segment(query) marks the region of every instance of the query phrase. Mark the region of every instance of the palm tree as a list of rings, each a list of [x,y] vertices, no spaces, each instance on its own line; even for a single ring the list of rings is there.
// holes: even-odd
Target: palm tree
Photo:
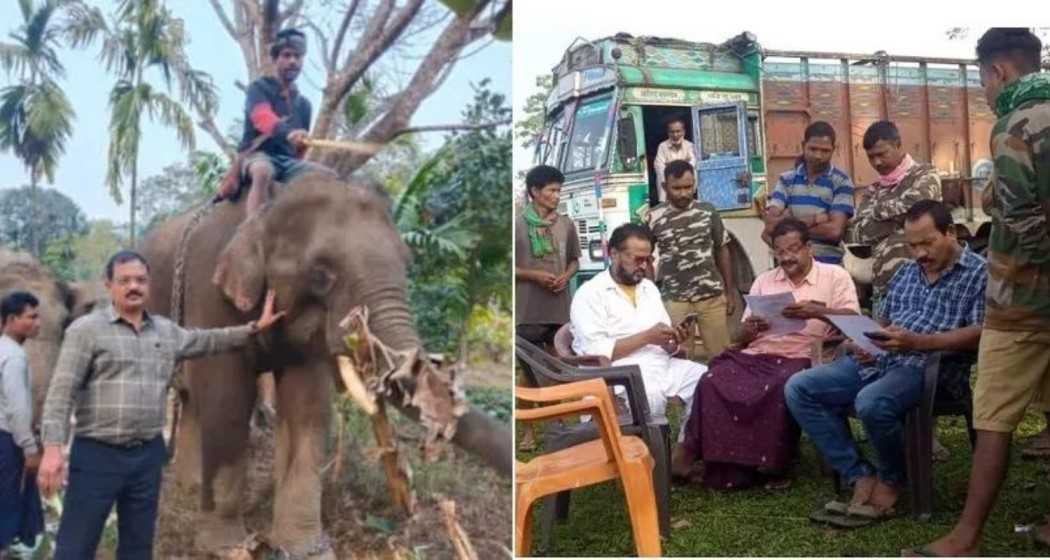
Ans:
[[[79,24],[71,27],[70,34],[73,46],[81,46],[93,42],[96,36],[102,36],[101,57],[108,71],[116,75],[117,81],[110,95],[110,136],[106,182],[115,201],[119,204],[123,202],[121,188],[126,178],[130,181],[130,244],[134,245],[137,231],[136,222],[137,166],[143,115],[175,129],[180,144],[190,152],[195,145],[193,120],[179,102],[169,96],[173,77],[178,82],[180,98],[212,112],[217,104],[217,93],[209,75],[190,68],[184,52],[186,38],[181,20],[173,16],[160,0],[119,0],[113,22],[108,23],[96,8],[78,7],[75,19]],[[146,80],[150,70],[159,70],[165,88],[159,90]]]
[[[64,77],[64,68],[58,58],[57,52],[64,29],[56,20],[57,13],[62,7],[72,3],[59,0],[46,0],[37,7],[32,0],[18,0],[23,24],[9,36],[14,42],[0,42],[0,64],[10,76],[17,76],[18,84],[0,89],[0,150],[11,150],[24,164],[29,171],[32,196],[30,203],[33,228],[29,228],[29,250],[39,258],[41,251],[35,229],[37,212],[37,186],[42,176],[53,185],[57,163],[71,134],[75,114],[68,99],[56,80]]]

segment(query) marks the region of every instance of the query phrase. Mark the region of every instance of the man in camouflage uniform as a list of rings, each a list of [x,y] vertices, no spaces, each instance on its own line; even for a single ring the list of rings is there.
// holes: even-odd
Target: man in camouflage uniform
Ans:
[[[989,28],[976,45],[982,83],[989,103],[999,117],[990,136],[995,171],[983,194],[985,211],[993,218],[989,243],[985,322],[980,343],[977,381],[974,393],[974,421],[977,437],[966,503],[959,522],[947,536],[912,553],[925,556],[979,556],[983,528],[1005,476],[1011,437],[1030,403],[1044,403],[1050,400],[1050,223],[1050,75],[1039,72],[1042,43],[1026,28]],[[1044,544],[1050,544],[1050,523],[1039,528],[1034,537]]]
[[[665,168],[664,185],[668,200],[654,208],[646,218],[659,250],[659,273],[665,305],[674,325],[680,324],[687,315],[696,313],[707,359],[721,353],[730,343],[727,315],[732,315],[736,307],[736,289],[733,277],[728,245],[729,236],[716,209],[708,203],[696,201],[695,170],[688,161],[676,160],[668,163]],[[690,359],[699,358],[694,333],[691,328],[689,340],[685,346]]]
[[[881,298],[898,267],[912,258],[904,234],[904,222],[907,211],[916,202],[926,199],[942,201],[940,179],[933,165],[915,162],[902,146],[900,134],[894,123],[881,120],[871,125],[864,134],[863,145],[870,163],[879,175],[879,179],[865,189],[858,190],[861,197],[850,232],[850,239],[854,242],[873,246],[873,284],[875,299]]]

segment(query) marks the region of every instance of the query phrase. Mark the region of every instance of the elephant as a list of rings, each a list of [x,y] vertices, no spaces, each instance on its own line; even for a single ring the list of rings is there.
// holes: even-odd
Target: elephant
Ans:
[[[58,355],[65,328],[75,319],[90,312],[105,297],[101,282],[68,283],[57,280],[45,267],[29,254],[0,247],[0,297],[13,291],[22,290],[32,293],[40,302],[41,329],[37,337],[27,340],[24,347],[28,357],[33,397],[34,425],[39,425],[40,418],[47,389]]]
[[[333,557],[330,549],[323,553],[325,538],[321,521],[322,466],[330,422],[332,393],[338,375],[337,355],[346,351],[338,324],[355,306],[368,306],[370,331],[395,350],[422,348],[406,298],[409,253],[390,217],[389,200],[368,187],[323,174],[303,175],[283,186],[277,196],[254,215],[246,217],[243,201],[214,203],[202,217],[192,210],[157,226],[139,246],[151,269],[151,312],[170,315],[177,249],[184,231],[189,227],[184,264],[183,325],[195,328],[212,328],[242,324],[258,315],[266,290],[275,290],[278,309],[288,312],[280,324],[243,351],[185,362],[185,384],[178,391],[183,406],[177,440],[175,475],[183,483],[201,480],[196,547],[203,551],[215,551],[239,544],[246,535],[241,509],[246,482],[249,421],[256,396],[256,374],[272,370],[276,382],[277,442],[275,453],[275,500],[269,542],[295,556]],[[474,453],[500,473],[510,476],[512,452],[509,428],[472,407],[459,420],[453,443]],[[410,418],[418,418],[418,411],[392,398]]]

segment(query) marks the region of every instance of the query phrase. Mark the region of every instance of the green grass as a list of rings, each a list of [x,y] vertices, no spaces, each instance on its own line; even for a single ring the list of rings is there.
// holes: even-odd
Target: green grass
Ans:
[[[791,489],[775,492],[758,489],[718,492],[695,485],[673,487],[671,497],[672,533],[664,545],[665,556],[898,556],[901,548],[927,543],[950,530],[965,502],[971,454],[962,418],[941,418],[938,427],[939,438],[952,453],[948,463],[934,463],[934,513],[930,521],[920,522],[909,517],[906,494],[899,503],[902,516],[873,526],[848,531],[832,529],[809,522],[808,515],[834,496],[831,479],[821,475],[818,454],[810,441],[803,436],[800,459]],[[533,555],[568,556],[623,556],[635,553],[622,492],[613,482],[574,491],[568,521],[556,524],[553,546],[548,550],[540,549],[542,538],[537,509]],[[984,554],[999,556],[1031,556],[1046,555],[1014,532],[1014,524],[1039,523],[1050,510],[1050,463],[1021,460],[1020,445],[1013,446],[1009,474],[985,532]],[[1030,412],[1016,435],[1020,438],[1036,434],[1042,427],[1042,419]],[[866,456],[872,457],[870,447],[864,446]],[[527,455],[519,452],[518,459],[527,460]]]

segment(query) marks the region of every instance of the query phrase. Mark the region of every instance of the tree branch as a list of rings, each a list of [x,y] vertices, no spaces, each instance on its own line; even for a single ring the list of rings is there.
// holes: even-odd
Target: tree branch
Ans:
[[[385,143],[398,131],[405,128],[412,115],[424,99],[432,93],[437,79],[449,62],[457,57],[464,47],[476,38],[472,32],[472,24],[477,16],[489,5],[489,0],[481,0],[469,14],[454,19],[443,31],[416,70],[406,88],[396,96],[393,106],[359,140],[370,142]],[[326,160],[330,167],[336,168],[341,175],[348,174],[368,161],[373,156],[365,154],[351,154],[342,158]]]
[[[511,124],[511,118],[498,121],[475,124],[464,123],[437,125],[429,125],[403,128],[394,132],[387,141],[391,141],[399,136],[406,134],[441,131],[470,130],[477,130],[493,128]]]
[[[304,0],[295,0],[285,11],[281,12],[277,19],[277,23],[281,23],[298,14],[302,9],[304,4]]]
[[[334,73],[334,68],[338,63],[339,57],[345,37],[348,31],[350,23],[356,13],[361,0],[353,0],[345,13],[336,36],[330,56],[330,58],[333,62],[333,71],[329,73]]]
[[[335,61],[329,57],[328,39],[322,29],[308,17],[304,17],[304,27],[313,31],[320,44],[320,48],[322,61],[326,74],[331,74],[335,72]]]
[[[240,38],[233,24],[218,0],[208,0],[223,26],[234,40],[239,41]]]

